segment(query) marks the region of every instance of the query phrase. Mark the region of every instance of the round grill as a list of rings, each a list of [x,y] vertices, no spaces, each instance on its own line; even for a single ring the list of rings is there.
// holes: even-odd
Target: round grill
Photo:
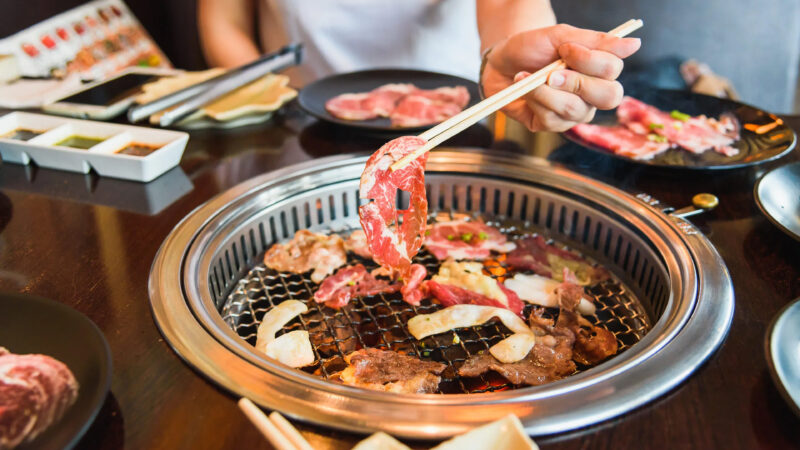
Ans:
[[[345,156],[317,160],[258,177],[233,188],[198,208],[176,227],[161,248],[151,271],[150,292],[155,319],[168,341],[185,360],[225,388],[301,420],[357,431],[383,430],[401,436],[425,438],[444,437],[514,412],[532,434],[552,433],[587,425],[622,413],[652,399],[676,385],[700,365],[725,337],[732,317],[733,295],[729,275],[718,254],[690,223],[610,187],[531,158],[461,151],[431,153],[426,172],[428,199],[433,213],[484,218],[516,238],[539,233],[607,268],[615,277],[588,289],[599,308],[592,320],[615,333],[621,351],[605,362],[553,383],[535,387],[518,387],[491,373],[479,378],[458,378],[457,369],[466,358],[486,349],[509,334],[502,325],[494,323],[414,340],[404,325],[414,314],[431,312],[441,307],[429,301],[415,308],[404,303],[398,294],[356,299],[338,312],[310,301],[316,286],[306,276],[273,272],[261,263],[264,251],[274,243],[291,238],[298,229],[327,232],[346,232],[358,226],[358,181],[366,158]],[[343,355],[365,346],[386,348],[447,364],[440,390],[448,395],[405,395],[363,390],[327,380],[344,367]],[[271,306],[291,298],[307,302],[310,310],[283,330],[308,329],[317,359],[306,371],[287,368],[258,353],[252,346],[260,319]],[[502,256],[485,262],[486,271],[499,278],[506,274]],[[438,261],[424,251],[416,257],[432,273],[438,272]]]
[[[314,365],[301,369],[329,380],[346,367],[345,355],[362,348],[382,348],[444,363],[448,366],[442,377],[440,393],[482,393],[517,388],[493,371],[476,378],[461,378],[457,373],[458,367],[468,358],[484,351],[512,333],[501,324],[493,323],[431,336],[418,341],[407,332],[407,321],[418,314],[429,314],[443,307],[427,298],[417,307],[405,303],[399,293],[387,294],[355,299],[345,308],[335,310],[316,303],[312,299],[317,286],[307,275],[277,272],[260,263],[240,279],[221,307],[222,318],[244,340],[255,346],[257,329],[261,319],[270,308],[288,299],[303,301],[309,306],[309,311],[300,315],[299,321],[286,326],[279,334],[299,329],[307,330],[316,356]],[[598,310],[586,319],[613,332],[617,338],[619,348],[618,355],[641,339],[651,327],[651,320],[642,305],[618,278],[590,286],[587,291],[593,298]],[[502,255],[483,262],[486,274],[503,281],[509,271]],[[415,262],[425,265],[430,274],[438,273],[440,262],[424,249],[415,258]],[[530,235],[518,228],[489,222],[514,239]],[[348,264],[362,263],[370,270],[379,267],[373,261],[351,256]],[[543,317],[556,318],[559,310],[547,308]],[[534,306],[527,305],[524,314],[528,318]]]

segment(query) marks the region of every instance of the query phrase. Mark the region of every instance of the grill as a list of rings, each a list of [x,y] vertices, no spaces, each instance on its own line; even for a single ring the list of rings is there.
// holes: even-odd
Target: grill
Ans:
[[[406,321],[418,314],[428,314],[443,307],[429,300],[424,300],[420,306],[415,307],[405,303],[399,293],[354,299],[346,308],[335,310],[317,304],[312,299],[316,286],[308,276],[277,272],[259,264],[239,281],[220,309],[223,320],[244,340],[255,346],[257,328],[261,318],[269,309],[285,300],[292,299],[305,302],[311,309],[300,316],[299,321],[283,328],[282,333],[298,329],[307,330],[316,356],[314,365],[302,369],[308,372],[329,379],[346,367],[344,358],[349,352],[368,347],[388,349],[426,359],[436,360],[447,365],[440,388],[440,393],[484,393],[516,388],[502,377],[491,372],[477,379],[458,377],[457,372],[458,366],[469,357],[484,351],[512,333],[502,325],[493,323],[432,336],[418,341],[407,333]],[[590,321],[612,331],[617,338],[620,353],[640,340],[651,327],[651,320],[642,305],[619,280],[610,280],[590,287],[588,291],[598,308],[594,315],[586,318]],[[484,261],[485,273],[502,282],[508,270],[501,257]],[[439,262],[435,257],[423,250],[414,261],[425,265],[429,273],[434,274],[439,270]],[[531,234],[490,222],[512,237],[524,237]],[[370,270],[377,267],[376,263],[353,256],[348,264],[362,263]],[[557,309],[546,309],[544,317],[557,318]],[[525,311],[525,318],[531,313],[533,306],[528,304]]]
[[[173,231],[159,250],[151,272],[150,293],[155,320],[164,336],[181,357],[221,386],[301,420],[354,431],[381,430],[406,437],[433,438],[448,436],[513,412],[519,416],[531,434],[553,433],[591,424],[620,414],[657,397],[690,375],[719,345],[729,329],[733,308],[733,293],[727,269],[709,242],[689,223],[646,195],[636,198],[595,181],[530,158],[461,150],[432,152],[426,171],[428,199],[434,214],[481,217],[517,238],[539,233],[607,268],[615,277],[589,289],[599,308],[591,320],[615,333],[621,352],[596,367],[582,368],[566,379],[538,387],[515,387],[495,373],[478,378],[460,378],[455,371],[462,361],[509,335],[504,326],[494,323],[415,340],[408,334],[404,323],[416,314],[432,312],[440,307],[430,302],[412,308],[396,294],[357,299],[338,312],[310,301],[315,285],[305,276],[271,271],[261,263],[264,251],[274,243],[291,238],[299,228],[325,232],[346,232],[358,226],[358,181],[366,158],[350,156],[326,158],[258,177],[232,188],[191,213]],[[364,390],[328,381],[344,367],[344,355],[363,346],[385,348],[446,363],[440,395],[404,395]],[[307,302],[310,310],[283,330],[308,329],[317,358],[314,365],[299,371],[284,367],[259,354],[252,346],[260,319],[271,306],[290,298]],[[485,272],[502,278],[506,271],[502,256],[485,262]],[[434,274],[438,269],[438,260],[423,251],[417,258]]]

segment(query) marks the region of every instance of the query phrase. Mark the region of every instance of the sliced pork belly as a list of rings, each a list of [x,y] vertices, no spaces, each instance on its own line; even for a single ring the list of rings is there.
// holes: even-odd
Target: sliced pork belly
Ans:
[[[346,254],[343,240],[336,234],[327,235],[315,233],[308,230],[298,230],[292,240],[284,244],[278,243],[273,245],[265,254],[264,260],[266,267],[279,271],[301,274],[313,269],[311,280],[318,283],[335,270],[346,263]]]
[[[583,139],[591,143],[607,149],[616,154],[639,160],[647,160],[675,146],[668,142],[657,142],[650,139],[645,135],[635,133],[624,126],[604,126],[588,124],[577,124],[570,130]]]
[[[401,99],[397,106],[390,116],[392,126],[399,127],[412,127],[429,125],[441,122],[459,113],[464,108],[457,104],[444,101],[434,100],[422,95],[412,94]]]
[[[448,222],[439,222],[434,224],[427,230],[424,245],[437,259],[444,260],[449,258],[481,260],[489,257],[491,251],[506,253],[516,248],[515,244],[507,241],[506,236],[495,228],[481,222],[452,221]]]
[[[318,303],[323,303],[327,306],[337,309],[347,305],[351,299],[355,297],[376,295],[382,293],[397,292],[402,286],[398,283],[392,283],[388,281],[376,278],[367,271],[363,265],[358,264],[341,268],[324,280],[314,295],[314,300]]]
[[[340,380],[346,384],[376,390],[400,393],[437,393],[441,379],[440,375],[447,366],[437,362],[425,361],[395,352],[370,348],[366,348],[349,354],[345,359],[348,365],[339,375]]]
[[[665,138],[670,142],[694,153],[701,153],[710,149],[727,156],[735,155],[739,151],[731,146],[738,137],[737,125],[729,117],[721,121],[710,119],[704,116],[691,117],[683,114],[671,114],[652,106],[631,97],[624,97],[617,110],[617,115],[619,122],[638,134],[645,135],[649,133],[654,133]],[[673,115],[681,118],[676,119]]]

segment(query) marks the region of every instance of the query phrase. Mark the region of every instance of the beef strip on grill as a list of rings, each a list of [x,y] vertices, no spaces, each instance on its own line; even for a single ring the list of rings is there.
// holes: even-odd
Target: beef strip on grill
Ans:
[[[375,278],[372,274],[368,273],[362,263],[338,269],[335,273],[324,280],[314,295],[314,300],[318,303],[323,303],[329,307],[337,309],[347,305],[352,298],[400,291],[401,285],[398,283],[390,283],[389,281]]]
[[[396,352],[370,348],[365,348],[351,353],[344,358],[349,365],[339,375],[340,380],[346,384],[376,390],[400,393],[436,393],[441,379],[440,375],[447,366],[437,362],[425,361]]]

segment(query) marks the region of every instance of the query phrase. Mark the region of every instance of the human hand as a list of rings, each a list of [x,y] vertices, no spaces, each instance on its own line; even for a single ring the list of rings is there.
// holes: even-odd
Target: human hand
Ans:
[[[522,98],[514,101],[503,109],[508,115],[522,123],[531,130],[565,131],[576,124],[591,121],[597,109],[612,109],[619,105],[623,95],[622,85],[616,80],[623,68],[623,59],[636,52],[640,46],[639,38],[618,38],[602,32],[576,28],[565,24],[520,32],[496,44],[489,53],[481,79],[484,92],[487,97],[560,58],[565,61],[568,69],[556,71],[549,76],[546,84],[535,89]]]

